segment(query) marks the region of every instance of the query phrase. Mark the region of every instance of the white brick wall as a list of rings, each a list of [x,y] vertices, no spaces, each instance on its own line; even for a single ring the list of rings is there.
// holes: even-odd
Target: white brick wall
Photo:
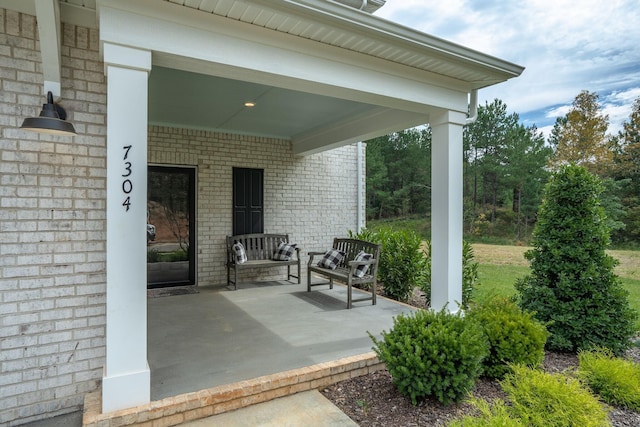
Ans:
[[[105,306],[105,219],[106,85],[99,56],[97,31],[64,25],[62,53],[62,102],[79,135],[74,138],[39,135],[18,130],[24,117],[37,115],[46,99],[42,94],[43,82],[36,21],[34,17],[0,9],[0,373],[0,425],[13,425],[80,409],[85,393],[98,388],[104,362]]]
[[[313,250],[325,250],[330,247],[334,236],[346,236],[348,231],[357,229],[357,144],[306,157],[293,156],[289,141],[192,130],[153,126],[149,130],[149,163],[156,164],[197,166],[197,224],[198,284],[203,285],[220,285],[226,283],[225,252],[225,236],[232,234],[232,167],[240,167],[264,169],[265,233],[289,233],[291,241],[297,242],[304,252],[306,261],[306,252]],[[256,272],[248,271],[249,277],[256,277]],[[268,278],[263,274],[260,279]]]
[[[36,115],[45,101],[36,22],[34,17],[0,9],[0,426],[11,426],[80,409],[86,392],[96,390],[101,380],[105,354],[106,142],[106,83],[98,48],[98,31],[63,24],[62,69],[62,103],[79,135],[74,138],[39,135],[19,130],[23,118]],[[149,130],[149,163],[197,166],[197,232],[198,280],[200,285],[220,285],[226,281],[224,238],[231,233],[232,167],[264,168],[265,232],[285,232],[306,251],[327,249],[334,236],[343,236],[357,227],[356,184],[356,145],[302,158],[293,155],[288,141],[152,126]]]

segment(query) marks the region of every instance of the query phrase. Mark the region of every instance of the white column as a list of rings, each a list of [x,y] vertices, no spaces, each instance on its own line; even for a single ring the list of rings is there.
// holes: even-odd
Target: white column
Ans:
[[[451,111],[445,111],[433,117],[430,123],[432,130],[432,241],[431,307],[438,311],[446,306],[449,312],[457,312],[462,301],[463,190],[463,126],[466,115]]]
[[[106,316],[106,360],[102,385],[102,413],[131,407],[150,402],[150,372],[147,361],[146,224],[147,174],[147,122],[148,73],[151,68],[151,52],[130,48],[104,43],[105,72],[107,76],[107,265]]]

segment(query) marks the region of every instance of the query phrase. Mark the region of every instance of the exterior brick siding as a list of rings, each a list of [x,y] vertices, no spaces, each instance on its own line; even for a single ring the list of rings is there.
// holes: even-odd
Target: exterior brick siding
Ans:
[[[202,285],[226,285],[226,259],[225,236],[232,234],[232,167],[256,168],[264,170],[264,227],[266,233],[288,233],[292,241],[298,243],[304,252],[330,249],[334,236],[346,236],[349,230],[357,230],[357,145],[346,146],[319,154],[303,157],[292,155],[290,141],[154,126],[149,129],[149,164],[197,166],[197,225],[198,283]],[[249,272],[255,278],[266,279],[265,275],[255,276],[261,272]],[[266,270],[264,274],[273,274],[273,270]]]
[[[0,9],[0,135],[0,407],[0,425],[12,425],[76,410],[81,407],[85,394],[99,387],[105,355],[105,210],[106,188],[106,85],[99,54],[97,31],[63,24],[62,54],[62,103],[79,135],[74,138],[40,135],[19,130],[23,118],[38,115],[44,102],[42,68],[35,17]]]
[[[62,103],[79,135],[73,138],[40,135],[19,130],[23,118],[38,114],[44,99],[42,68],[35,17],[0,9],[0,400],[0,425],[15,425],[81,409],[84,395],[99,388],[105,358],[106,222],[106,81],[100,56],[98,30],[62,24]],[[153,126],[149,128],[149,163],[154,164],[197,166],[197,223],[198,285],[222,285],[226,280],[224,239],[231,231],[232,167],[264,168],[265,232],[288,233],[305,251],[328,249],[334,236],[343,236],[357,228],[357,145],[353,145],[306,157],[293,156],[289,141]],[[266,278],[259,271],[255,278]]]

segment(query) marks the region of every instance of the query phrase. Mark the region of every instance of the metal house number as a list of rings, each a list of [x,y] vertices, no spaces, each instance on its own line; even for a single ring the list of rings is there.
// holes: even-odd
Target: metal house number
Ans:
[[[124,154],[123,160],[124,162],[124,172],[121,177],[125,178],[122,183],[122,188],[125,198],[122,204],[125,208],[125,211],[128,212],[131,205],[130,194],[133,188],[133,184],[130,178],[132,171],[132,166],[131,162],[127,161],[128,156],[131,149],[132,145],[123,146]]]

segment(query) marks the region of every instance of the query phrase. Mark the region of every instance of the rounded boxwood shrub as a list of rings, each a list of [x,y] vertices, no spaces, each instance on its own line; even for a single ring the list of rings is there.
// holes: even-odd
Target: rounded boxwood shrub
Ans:
[[[591,427],[610,426],[607,410],[590,391],[586,389],[578,379],[559,374],[551,374],[523,366],[513,365],[511,373],[507,374],[501,385],[511,401],[512,414],[522,420],[525,425],[532,427],[551,427],[555,426],[578,427]]]
[[[488,353],[488,342],[479,325],[472,319],[466,318],[459,314],[451,314],[445,311],[436,312],[424,310],[420,310],[407,315],[402,314],[394,318],[394,327],[388,332],[383,331],[381,341],[369,334],[375,345],[374,349],[380,360],[384,362],[392,377],[394,383],[400,392],[409,397],[414,405],[421,399],[430,396],[445,404],[460,400],[466,396],[482,372],[482,362]]]
[[[596,349],[579,353],[579,367],[577,374],[602,400],[612,405],[626,408],[640,412],[640,365],[629,360],[617,358],[608,349]]]
[[[498,296],[492,296],[481,304],[473,306],[468,315],[477,320],[482,327],[489,341],[489,355],[484,361],[484,375],[493,378],[501,378],[510,371],[510,364],[520,364],[535,368],[542,363],[544,358],[544,348],[548,333],[545,326],[533,318],[533,314],[523,311],[513,302],[506,297]]]

